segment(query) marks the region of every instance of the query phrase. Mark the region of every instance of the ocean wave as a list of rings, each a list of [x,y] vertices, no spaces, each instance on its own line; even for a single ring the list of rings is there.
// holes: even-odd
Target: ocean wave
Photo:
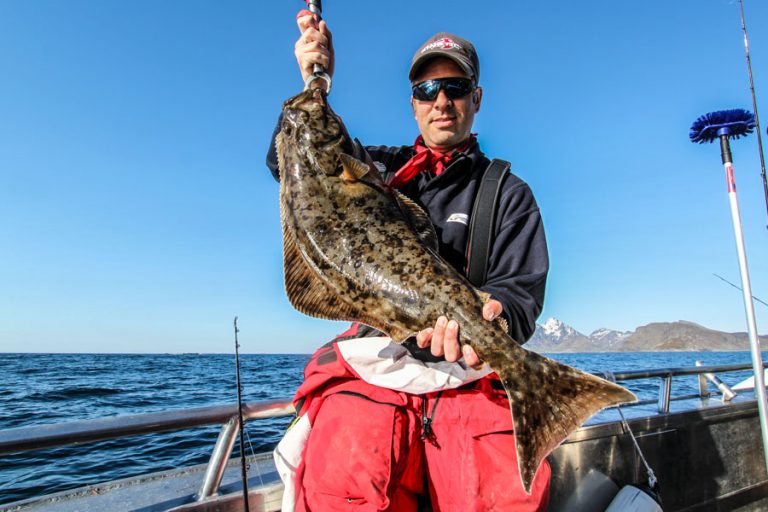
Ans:
[[[106,387],[91,387],[87,386],[83,387],[75,386],[76,387],[63,388],[45,392],[36,392],[27,396],[28,399],[43,400],[64,400],[74,398],[94,398],[115,395],[122,393],[124,391],[119,389]]]

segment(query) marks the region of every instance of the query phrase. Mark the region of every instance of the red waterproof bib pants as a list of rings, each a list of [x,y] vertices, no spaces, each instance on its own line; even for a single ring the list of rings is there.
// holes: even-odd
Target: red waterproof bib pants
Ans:
[[[312,425],[302,461],[297,473],[298,481],[296,511],[328,512],[333,511],[371,511],[416,512],[418,496],[428,492],[434,512],[545,511],[549,497],[550,468],[546,461],[539,468],[529,496],[523,490],[519,476],[512,423],[506,393],[493,383],[495,374],[456,389],[422,395],[415,395],[370,385],[358,378],[326,347],[317,352],[307,369],[306,380],[297,394],[300,413],[308,414]],[[332,362],[320,368],[312,364],[323,357]]]

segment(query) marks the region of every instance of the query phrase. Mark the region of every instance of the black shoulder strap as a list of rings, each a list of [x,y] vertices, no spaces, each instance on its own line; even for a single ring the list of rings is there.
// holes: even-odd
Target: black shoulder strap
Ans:
[[[473,209],[470,219],[470,229],[467,250],[467,268],[466,275],[470,282],[477,287],[483,286],[486,279],[489,253],[493,237],[497,205],[503,180],[511,166],[509,162],[498,159],[493,159],[485,171],[474,201]]]

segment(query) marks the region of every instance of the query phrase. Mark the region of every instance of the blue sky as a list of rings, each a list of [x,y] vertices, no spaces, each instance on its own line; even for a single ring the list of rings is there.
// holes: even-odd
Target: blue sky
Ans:
[[[345,326],[293,312],[283,292],[277,186],[264,167],[264,155],[282,101],[302,88],[293,53],[300,1],[247,2],[71,0],[67,2],[6,0],[0,6],[0,352],[231,352],[231,319],[238,314],[244,352],[309,352]],[[726,331],[746,331],[741,294],[712,275],[740,281],[719,148],[690,144],[687,131],[697,116],[713,110],[751,107],[737,1],[731,0],[649,0],[645,2],[557,1],[386,3],[325,0],[324,12],[334,34],[338,59],[331,102],[353,135],[370,144],[408,144],[418,135],[408,103],[407,68],[414,50],[431,34],[446,29],[472,40],[480,53],[484,102],[475,127],[486,153],[512,161],[514,170],[534,188],[544,219],[553,263],[542,320],[553,315],[585,333],[601,327],[628,330],[655,321],[687,320]],[[754,295],[768,301],[768,221],[761,183],[756,136],[732,143]],[[768,4],[744,0],[759,106],[768,104]],[[757,303],[759,331],[768,333],[768,308]]]

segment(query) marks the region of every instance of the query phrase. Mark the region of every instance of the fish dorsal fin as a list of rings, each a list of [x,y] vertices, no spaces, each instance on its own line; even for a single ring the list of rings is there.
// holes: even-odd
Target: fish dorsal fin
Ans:
[[[283,236],[284,278],[286,293],[292,305],[299,311],[310,316],[332,320],[358,321],[388,334],[395,342],[400,343],[414,334],[383,323],[375,317],[367,313],[353,303],[349,302],[345,296],[319,276],[323,275],[310,266],[302,255],[292,231],[284,222],[283,227]]]
[[[438,252],[438,238],[433,225],[427,214],[417,203],[398,191],[394,191],[398,204],[422,243],[427,247],[432,249]]]
[[[351,156],[341,152],[340,157],[342,168],[342,172],[341,176],[344,181],[351,182],[359,181],[370,171],[370,167],[365,163]]]

